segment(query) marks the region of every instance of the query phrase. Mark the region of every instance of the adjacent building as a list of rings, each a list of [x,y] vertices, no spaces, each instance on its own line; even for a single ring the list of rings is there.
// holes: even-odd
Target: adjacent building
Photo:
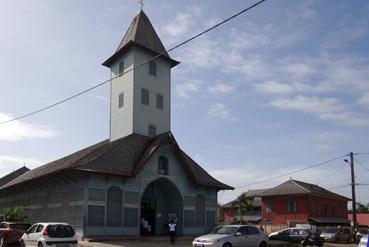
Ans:
[[[262,201],[260,196],[257,196],[268,189],[261,189],[251,190],[251,189],[246,192],[242,193],[247,197],[251,198],[251,205],[250,209],[246,214],[241,216],[239,213],[239,206],[237,198],[221,206],[220,205],[221,211],[222,221],[227,222],[238,222],[242,221],[255,224],[260,224],[262,220]]]
[[[317,226],[328,225],[347,225],[350,223],[347,219],[347,204],[350,199],[325,189],[317,185],[291,179],[258,195],[262,197],[262,213],[263,225],[270,225],[284,227],[291,227],[300,224],[319,225]]]
[[[40,167],[26,172],[0,186],[0,209],[5,211],[15,206],[22,206],[25,214],[31,222],[49,221],[66,222],[72,224],[81,236],[140,235],[140,219],[147,218],[152,230],[152,234],[159,235],[166,233],[166,224],[171,220],[177,221],[177,234],[199,234],[205,232],[216,223],[217,191],[234,189],[213,178],[180,148],[170,129],[171,69],[179,63],[169,56],[145,13],[141,11],[133,20],[116,51],[103,65],[109,68],[111,76],[110,107],[110,137],[107,139]]]

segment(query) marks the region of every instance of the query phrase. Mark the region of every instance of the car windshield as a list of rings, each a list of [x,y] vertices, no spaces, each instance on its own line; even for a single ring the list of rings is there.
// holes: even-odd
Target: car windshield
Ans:
[[[369,230],[367,229],[359,229],[358,232],[362,234],[368,234]]]
[[[49,237],[60,238],[74,237],[75,233],[73,229],[70,225],[66,225],[59,224],[55,225],[48,225],[47,230],[48,228],[48,233]]]
[[[19,224],[11,224],[10,223],[9,228],[14,229],[20,230],[24,230],[24,231],[28,229],[31,225],[29,224],[21,224],[17,223]]]
[[[217,234],[225,234],[229,235],[234,233],[239,228],[237,227],[222,227],[218,229],[214,232]]]
[[[336,233],[337,232],[337,228],[328,228],[326,229],[325,229],[321,232],[324,233]]]

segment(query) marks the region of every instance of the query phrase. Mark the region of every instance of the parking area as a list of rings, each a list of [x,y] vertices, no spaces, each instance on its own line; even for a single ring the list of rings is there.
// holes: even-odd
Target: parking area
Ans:
[[[117,246],[124,247],[166,247],[172,246],[169,241],[169,237],[157,237],[155,238],[140,239],[120,240],[109,241],[93,242],[80,242],[78,246],[85,247],[119,247]],[[175,245],[177,247],[191,247],[191,245],[193,238],[178,238]],[[357,244],[333,243],[325,243],[323,247],[356,247]],[[275,247],[280,247],[289,246],[287,247],[302,246],[300,245],[292,245],[277,241],[270,241],[268,246]]]

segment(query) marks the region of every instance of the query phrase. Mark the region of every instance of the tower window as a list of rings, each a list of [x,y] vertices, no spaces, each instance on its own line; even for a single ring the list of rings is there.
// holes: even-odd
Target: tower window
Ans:
[[[119,100],[118,104],[119,108],[122,108],[124,105],[124,93],[123,92],[119,94]]]
[[[164,156],[160,156],[159,159],[158,169],[158,173],[161,175],[168,175],[168,159]]]
[[[120,74],[121,76],[124,71],[124,61],[121,61],[119,64],[119,76]]]
[[[141,91],[141,103],[145,105],[149,105],[149,90],[144,88],[142,88]]]
[[[155,76],[157,75],[157,67],[155,62],[151,61],[149,64],[149,74]]]
[[[164,100],[163,95],[159,94],[157,94],[156,97],[156,108],[159,109],[163,110],[163,105],[164,101],[163,103]]]
[[[148,132],[149,136],[153,137],[156,136],[156,126],[154,125],[149,125]]]

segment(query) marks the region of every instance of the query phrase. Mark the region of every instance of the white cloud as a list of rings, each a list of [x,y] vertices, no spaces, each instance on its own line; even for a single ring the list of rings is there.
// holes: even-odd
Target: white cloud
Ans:
[[[323,120],[331,120],[337,123],[341,123],[350,126],[369,126],[369,117],[365,115],[351,111],[348,107],[340,103],[338,99],[334,98],[327,98],[309,97],[298,95],[292,98],[282,98],[271,101],[269,104],[274,107],[284,110],[294,110],[312,114]]]
[[[191,94],[196,93],[200,91],[200,86],[201,82],[196,80],[193,80],[193,81],[182,83],[176,86],[176,93],[181,97],[188,98]]]
[[[341,145],[340,144],[340,143],[348,141],[351,137],[350,135],[340,132],[336,131],[327,131],[323,132],[313,133],[312,137],[314,144],[314,146],[321,150],[332,150]]]
[[[227,94],[232,92],[233,91],[233,87],[229,85],[225,84],[222,84],[220,83],[209,87],[208,89],[210,93],[215,94]]]
[[[363,105],[368,105],[369,107],[369,91],[367,92],[366,92],[359,98],[358,102]]]
[[[12,122],[4,124],[0,126],[0,141],[17,141],[33,139],[38,139],[45,138],[47,139],[55,137],[59,133],[50,126],[38,125],[28,124],[17,120]],[[10,116],[0,112],[0,122],[6,121],[13,118]]]
[[[274,94],[278,94],[289,93],[293,91],[295,91],[294,90],[291,85],[285,84],[286,83],[281,83],[274,81],[267,81],[265,82],[259,83],[255,83],[255,86],[258,91],[266,93]]]
[[[231,115],[231,113],[226,107],[223,103],[215,103],[211,105],[207,113],[208,116],[214,118],[222,119],[224,120],[233,122],[238,120],[237,118]]]
[[[25,165],[27,167],[31,169],[35,168],[43,164],[43,162],[39,160],[32,158],[14,156],[2,155],[0,155],[0,177],[4,176],[13,171],[20,168]]]

